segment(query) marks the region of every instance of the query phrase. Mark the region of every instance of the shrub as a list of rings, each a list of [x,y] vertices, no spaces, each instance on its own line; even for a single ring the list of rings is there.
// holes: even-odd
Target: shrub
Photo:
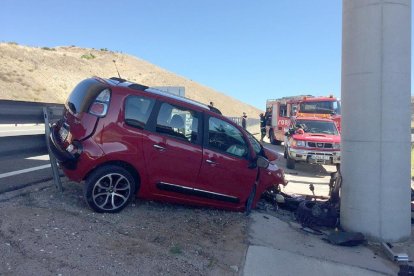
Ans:
[[[179,245],[175,245],[171,248],[170,249],[170,253],[176,255],[181,254],[182,252],[182,250],[180,246]]]
[[[45,50],[52,51],[56,51],[56,49],[47,47],[43,47],[40,49]]]
[[[96,56],[91,53],[88,54],[85,54],[80,57],[86,59],[88,60],[96,58],[94,57]]]

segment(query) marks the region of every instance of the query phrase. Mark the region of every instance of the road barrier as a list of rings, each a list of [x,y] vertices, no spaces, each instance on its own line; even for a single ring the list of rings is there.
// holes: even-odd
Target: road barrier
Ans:
[[[62,118],[63,114],[63,105],[50,103],[38,103],[18,101],[0,100],[0,124],[34,124],[45,123],[45,134],[12,136],[0,137],[0,155],[5,156],[23,152],[36,152],[49,153],[50,160],[55,186],[62,193],[62,187],[56,160],[52,154],[48,150],[48,137],[50,133],[50,124]]]
[[[63,111],[63,104],[47,103],[39,103],[19,101],[0,100],[0,124],[43,124],[45,121],[44,112],[44,108],[48,109],[50,121],[53,122],[62,117]],[[35,135],[22,135],[16,136],[0,137],[0,155],[3,156],[12,155],[21,152],[33,151],[46,153],[47,151],[44,134],[39,134]]]
[[[51,110],[53,118],[57,117],[62,116],[63,108],[63,104],[49,103],[42,103],[19,101],[4,100],[0,100],[0,124],[29,124],[44,123],[43,107],[47,107]]]

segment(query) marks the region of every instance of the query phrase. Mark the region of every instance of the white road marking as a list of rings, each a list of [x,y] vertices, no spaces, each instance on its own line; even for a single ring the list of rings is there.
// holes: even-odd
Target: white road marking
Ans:
[[[33,160],[48,161],[49,159],[49,155],[40,155],[42,156],[37,156],[25,158],[25,159],[29,160]]]
[[[17,129],[15,130],[0,130],[0,133],[18,132],[31,132],[38,131],[36,132],[44,131],[44,129]]]
[[[51,167],[51,165],[49,164],[45,165],[30,168],[16,171],[0,174],[0,179],[12,176],[17,175],[34,171],[44,169]]]

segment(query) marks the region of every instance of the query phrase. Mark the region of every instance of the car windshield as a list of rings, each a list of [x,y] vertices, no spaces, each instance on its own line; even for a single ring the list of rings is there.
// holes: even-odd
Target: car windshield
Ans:
[[[338,135],[338,132],[336,127],[333,121],[327,121],[307,120],[297,120],[296,123],[296,128],[300,128],[304,130],[304,132],[309,133],[319,133],[333,135]]]
[[[338,101],[319,101],[315,102],[304,102],[300,104],[300,113],[319,114],[335,114],[340,115],[341,111],[340,102]]]

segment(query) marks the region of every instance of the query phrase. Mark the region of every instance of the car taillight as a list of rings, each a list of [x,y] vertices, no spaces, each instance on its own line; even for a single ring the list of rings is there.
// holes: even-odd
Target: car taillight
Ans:
[[[89,113],[100,117],[104,117],[107,113],[111,95],[111,93],[109,89],[105,89],[99,94],[91,105],[89,109]]]

